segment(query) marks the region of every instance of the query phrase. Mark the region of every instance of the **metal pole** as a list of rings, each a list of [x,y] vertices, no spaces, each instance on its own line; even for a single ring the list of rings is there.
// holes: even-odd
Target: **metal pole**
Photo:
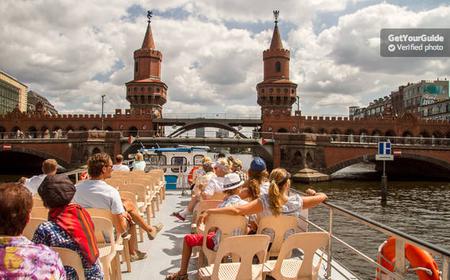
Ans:
[[[299,113],[300,115],[299,111],[300,113],[300,103],[299,99],[300,99],[298,95],[296,96],[297,102],[297,115],[296,113],[297,121],[297,132],[300,133],[300,118]]]
[[[102,99],[101,106],[102,104],[101,120],[101,129],[103,132],[104,128],[104,108],[105,100],[104,102],[105,95],[104,93],[101,97]]]
[[[381,180],[381,202],[383,206],[385,206],[387,202],[387,184],[386,167],[386,162],[387,161],[383,160],[383,172]]]
[[[331,279],[332,267],[332,248],[333,222],[333,216],[334,212],[332,208],[329,208],[329,235],[330,235],[327,253],[327,258],[326,277],[324,278],[328,279]]]

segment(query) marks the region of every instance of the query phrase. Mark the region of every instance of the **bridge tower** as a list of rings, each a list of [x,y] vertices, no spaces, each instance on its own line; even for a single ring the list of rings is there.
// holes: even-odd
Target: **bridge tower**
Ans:
[[[153,119],[162,117],[162,106],[167,102],[167,85],[161,81],[161,73],[162,53],[158,50],[156,48],[152,33],[151,24],[152,11],[149,11],[147,16],[148,18],[148,24],[143,43],[141,48],[134,51],[134,79],[131,81],[126,83],[127,92],[126,97],[130,104],[132,113],[147,112],[151,112]]]
[[[270,48],[263,52],[264,76],[264,80],[257,84],[257,102],[261,107],[261,115],[263,119],[268,116],[290,117],[292,106],[296,100],[296,93],[297,85],[289,80],[289,70],[290,52],[288,49],[284,49],[278,27],[278,19],[279,11],[274,11],[275,21],[275,25],[271,42]]]

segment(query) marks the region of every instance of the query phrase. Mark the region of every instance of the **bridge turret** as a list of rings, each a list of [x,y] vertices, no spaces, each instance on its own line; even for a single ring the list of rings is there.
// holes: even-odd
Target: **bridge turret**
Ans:
[[[296,100],[296,93],[297,85],[289,80],[289,70],[290,52],[288,49],[284,49],[281,38],[278,26],[278,19],[279,11],[274,11],[275,21],[275,25],[271,42],[270,48],[263,52],[264,74],[264,80],[257,85],[257,101],[261,108],[261,113],[262,117],[269,115],[290,116],[292,107]]]
[[[149,11],[147,16],[148,20],[147,28],[143,42],[142,47],[134,52],[134,59],[135,63],[134,68],[134,79],[126,84],[127,92],[127,99],[130,103],[131,111],[137,113],[152,111],[152,119],[159,118],[162,116],[162,106],[167,102],[167,85],[161,81],[161,73],[162,53],[156,49],[151,27],[151,22],[152,12]]]

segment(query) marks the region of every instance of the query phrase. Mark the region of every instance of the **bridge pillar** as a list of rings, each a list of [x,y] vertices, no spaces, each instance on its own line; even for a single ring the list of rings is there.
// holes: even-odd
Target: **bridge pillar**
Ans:
[[[68,139],[70,140],[72,152],[71,163],[73,166],[77,166],[81,165],[86,164],[88,158],[93,154],[100,152],[104,152],[108,154],[113,158],[116,154],[121,153],[121,146],[120,142],[121,132],[93,131],[88,131],[86,132],[73,132],[68,134]]]
[[[274,143],[273,150],[273,168],[276,168],[281,167],[281,149],[280,145],[277,141]]]

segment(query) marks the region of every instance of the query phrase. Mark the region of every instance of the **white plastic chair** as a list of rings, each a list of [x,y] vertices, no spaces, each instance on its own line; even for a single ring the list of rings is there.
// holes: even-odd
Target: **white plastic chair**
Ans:
[[[29,222],[26,225],[22,234],[24,236],[30,240],[33,238],[34,233],[39,225],[42,223],[47,221],[46,219],[38,218],[31,218]]]
[[[84,268],[83,268],[81,259],[78,253],[72,250],[66,248],[56,247],[51,247],[52,250],[56,251],[59,255],[61,259],[64,266],[68,266],[73,268],[75,270],[79,280],[85,280]]]
[[[270,239],[270,237],[266,235],[246,235],[242,236],[235,236],[227,238],[221,242],[216,256],[214,264],[200,269],[199,272],[200,279],[222,280],[262,280],[264,264]],[[223,258],[231,255],[239,258],[241,262],[221,263]],[[259,264],[253,264],[254,255],[258,256]]]
[[[105,280],[114,279],[121,279],[120,262],[118,257],[116,256],[117,248],[116,242],[120,242],[120,235],[117,241],[114,236],[114,228],[112,222],[108,219],[103,217],[93,216],[91,218],[94,224],[97,241],[100,241],[104,239],[104,235],[106,235],[111,243],[98,243],[99,249],[99,258],[102,265]]]
[[[267,229],[271,230],[273,233],[273,238],[271,246],[269,250],[269,257],[278,256],[283,242],[285,238],[286,232],[290,231],[293,233],[296,233],[298,224],[297,217],[293,216],[280,215],[276,216],[268,216],[261,218],[258,224],[257,234],[264,234],[264,230]]]
[[[304,233],[297,233],[288,237],[283,243],[277,260],[267,261],[265,265],[265,271],[269,272],[269,274],[277,280],[313,280],[318,279],[318,274],[322,258],[322,256],[317,265],[313,266],[313,258],[317,250],[320,249],[325,250],[328,246],[329,238],[329,234],[325,232],[308,232]],[[297,258],[289,258],[293,249],[301,249],[303,252],[303,259]]]
[[[212,229],[216,228],[221,231],[221,235],[220,242],[233,235],[233,233],[239,232],[241,234],[246,234],[247,225],[247,221],[244,216],[240,216],[221,214],[211,214],[209,216],[203,232],[204,238],[203,237],[202,251],[207,260],[207,264],[211,264],[215,261],[216,251],[212,250],[207,247],[207,238],[208,232]],[[199,260],[200,264],[199,265],[200,267],[203,263],[203,259],[201,257]]]

